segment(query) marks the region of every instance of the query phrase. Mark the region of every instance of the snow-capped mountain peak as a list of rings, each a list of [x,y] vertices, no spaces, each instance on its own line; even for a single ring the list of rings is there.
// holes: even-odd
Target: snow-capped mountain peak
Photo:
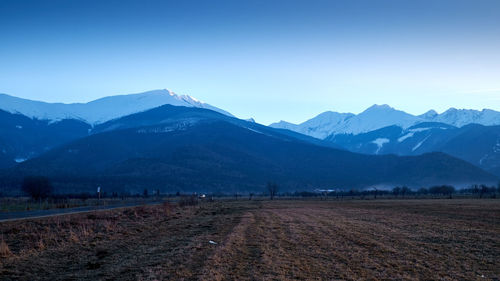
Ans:
[[[271,127],[287,129],[322,139],[324,139],[330,135],[345,134],[351,134],[355,135],[379,129],[390,126],[398,126],[405,129],[420,123],[429,122],[437,122],[459,127],[469,124],[474,123],[490,126],[491,125],[500,125],[500,112],[488,109],[484,109],[481,111],[475,110],[451,108],[440,114],[434,110],[430,110],[421,115],[417,116],[396,109],[386,104],[380,105],[375,104],[358,114],[333,112],[329,111],[322,113],[315,117],[298,125],[283,121],[271,124]]]
[[[500,112],[495,111],[488,109],[484,109],[480,111],[476,110],[468,109],[457,109],[452,107],[444,112],[433,117],[427,118],[428,121],[445,123],[446,124],[452,125],[457,127],[461,127],[465,125],[474,123],[488,126],[491,125],[496,125],[500,124]]]
[[[377,105],[379,104],[374,104],[365,110],[364,112],[377,111],[387,111],[396,110],[387,104],[385,104]]]
[[[178,95],[168,89],[163,89],[134,94],[110,96],[102,98],[86,103],[74,103],[70,104],[56,103],[49,103],[24,99],[11,96],[4,94],[0,94],[0,109],[12,113],[19,113],[32,118],[43,119],[55,121],[69,118],[82,120],[94,125],[127,115],[143,111],[167,104],[177,106],[196,107],[208,109],[216,111],[226,115],[232,116],[230,113],[200,101],[188,95]]]
[[[424,119],[429,120],[434,118],[439,114],[434,110],[432,109],[430,110],[425,113],[421,115],[418,116]]]
[[[331,131],[336,129],[340,125],[353,116],[355,115],[351,113],[340,113],[329,111],[322,113],[315,117],[305,122],[298,125],[283,121],[276,123],[271,124],[270,126],[275,128],[279,128],[291,130],[318,138],[323,139],[329,135]]]
[[[406,128],[415,124],[420,120],[420,118],[395,109],[386,104],[382,105],[374,105],[357,115],[350,113],[340,113],[328,111],[321,114],[303,123],[297,125],[282,121],[278,123],[274,123],[270,125],[272,127],[292,130],[318,138],[323,139],[332,134],[357,134],[396,124]]]
[[[383,105],[373,105],[361,113],[350,118],[346,123],[339,127],[336,133],[347,134],[357,134],[367,132],[388,126],[397,125],[403,128],[407,128],[419,122],[420,118],[399,110],[395,109],[385,104]]]

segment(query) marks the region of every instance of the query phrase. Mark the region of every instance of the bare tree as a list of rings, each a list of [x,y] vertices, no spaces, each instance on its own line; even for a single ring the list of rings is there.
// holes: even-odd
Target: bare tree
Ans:
[[[483,195],[486,193],[488,193],[488,188],[487,186],[483,184],[483,185],[480,186],[479,195],[480,193],[480,198],[483,198]]]
[[[272,200],[273,200],[276,195],[277,195],[279,188],[277,184],[273,182],[268,182],[267,185],[267,189],[269,193],[271,201]]]
[[[422,188],[419,188],[417,192],[419,193],[417,194],[426,195],[430,192],[429,191],[427,188],[424,187],[420,187]]]
[[[399,193],[400,195],[401,189],[401,188],[397,186],[393,188],[392,193],[396,196],[394,197],[398,197]]]
[[[405,197],[405,194],[407,194],[411,192],[411,189],[406,186],[402,186],[404,187],[401,187],[400,192],[403,198]]]

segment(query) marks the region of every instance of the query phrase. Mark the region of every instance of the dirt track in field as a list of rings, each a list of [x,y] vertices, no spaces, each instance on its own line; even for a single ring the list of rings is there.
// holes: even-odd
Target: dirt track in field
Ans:
[[[27,280],[43,279],[48,280],[105,279],[137,280],[408,280],[500,280],[500,200],[389,200],[385,201],[307,201],[221,202],[183,209],[178,208],[166,215],[157,212],[159,207],[149,207],[133,215],[110,211],[117,223],[104,232],[97,227],[87,236],[67,242],[56,243],[43,249],[25,251],[22,244],[13,244],[12,228],[20,227],[13,222],[0,224],[0,228],[8,245],[16,245],[11,256],[0,260],[0,279],[16,278]],[[48,227],[53,223],[50,219],[31,222],[30,229]],[[69,224],[82,221],[83,215],[68,217]],[[91,219],[107,221],[107,217]],[[217,241],[217,245],[209,244],[209,240]]]
[[[500,233],[499,224],[499,210],[489,212],[471,208],[483,217],[479,219],[457,206],[435,202],[421,206],[413,202],[394,203],[389,201],[386,209],[383,203],[317,204],[299,204],[295,207],[289,205],[264,208],[255,212],[250,212],[235,229],[224,246],[218,249],[208,266],[216,280],[233,279],[321,279],[325,280],[394,279],[484,279],[480,276],[494,278],[499,276]]]

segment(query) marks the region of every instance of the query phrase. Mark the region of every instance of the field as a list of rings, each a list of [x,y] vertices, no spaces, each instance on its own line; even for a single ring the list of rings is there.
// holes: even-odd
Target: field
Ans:
[[[318,200],[232,201],[205,202],[197,206],[183,207],[168,204],[0,223],[1,238],[0,251],[0,279],[42,280],[166,280],[425,280],[500,280],[500,199],[442,199],[438,200],[364,200],[322,201]]]
[[[8,212],[31,211],[38,210],[61,209],[90,206],[107,206],[129,204],[138,204],[158,201],[159,198],[153,196],[148,198],[136,197],[112,198],[104,198],[100,199],[94,198],[83,199],[77,198],[68,198],[48,199],[38,202],[40,201],[33,200],[28,197],[0,197],[0,212]]]

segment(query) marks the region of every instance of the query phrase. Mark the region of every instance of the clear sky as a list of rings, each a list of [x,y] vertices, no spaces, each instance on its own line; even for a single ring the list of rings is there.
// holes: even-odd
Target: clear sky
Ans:
[[[264,124],[281,120],[301,122],[327,110],[358,113],[374,103],[386,104],[418,115],[431,108],[440,112],[450,107],[500,110],[500,1],[496,0],[382,0],[274,1],[270,0],[190,1],[106,1],[48,0],[44,1],[0,0],[0,92],[26,98],[54,102],[85,102],[104,96],[167,88],[179,94],[187,94],[224,109],[242,118],[252,117]]]

